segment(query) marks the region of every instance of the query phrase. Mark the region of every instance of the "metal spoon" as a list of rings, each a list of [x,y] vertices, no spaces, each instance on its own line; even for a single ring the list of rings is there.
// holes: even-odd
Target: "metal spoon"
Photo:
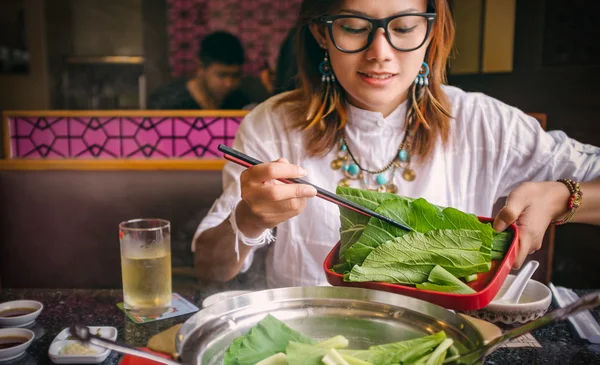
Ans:
[[[168,365],[183,365],[181,363],[161,357],[151,353],[145,352],[129,346],[92,334],[87,326],[75,325],[70,327],[71,334],[78,340],[82,342],[88,343],[119,352],[119,353],[128,354],[133,356],[145,358],[150,360]]]
[[[464,364],[472,364],[490,354],[503,344],[512,339],[534,330],[545,326],[554,322],[566,320],[569,316],[584,310],[593,309],[600,304],[600,292],[593,292],[582,297],[568,306],[555,310],[536,320],[522,326],[513,329],[507,332],[503,335],[491,341],[486,345],[468,353],[447,358],[443,364],[457,362]]]
[[[528,262],[523,266],[518,274],[514,279],[507,291],[503,294],[501,298],[494,300],[494,303],[505,303],[514,304],[518,302],[529,280],[535,272],[539,265],[538,261],[533,260]]]

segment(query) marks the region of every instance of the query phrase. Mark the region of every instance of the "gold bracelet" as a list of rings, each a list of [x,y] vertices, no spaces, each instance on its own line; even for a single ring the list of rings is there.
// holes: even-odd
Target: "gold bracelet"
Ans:
[[[570,222],[577,210],[581,206],[582,198],[583,194],[580,188],[580,184],[575,182],[570,179],[559,179],[558,182],[561,182],[567,186],[571,195],[568,202],[568,208],[569,210],[566,215],[562,220],[552,222],[556,225],[560,225]]]

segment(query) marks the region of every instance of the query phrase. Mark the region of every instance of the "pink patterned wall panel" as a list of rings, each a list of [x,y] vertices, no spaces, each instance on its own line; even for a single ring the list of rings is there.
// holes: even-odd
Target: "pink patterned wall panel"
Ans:
[[[170,56],[170,63],[173,76],[190,76],[194,71],[199,42],[208,33],[218,30],[226,30],[239,37],[244,45],[247,56],[246,73],[255,73],[260,70],[266,60],[272,68],[275,65],[280,46],[291,27],[295,24],[297,17],[301,0],[168,0],[168,25]]]
[[[216,148],[221,143],[230,146],[241,121],[242,117],[71,117],[15,117],[9,117],[11,149],[11,158],[38,159],[90,158],[103,159],[132,158],[213,158],[223,156]]]

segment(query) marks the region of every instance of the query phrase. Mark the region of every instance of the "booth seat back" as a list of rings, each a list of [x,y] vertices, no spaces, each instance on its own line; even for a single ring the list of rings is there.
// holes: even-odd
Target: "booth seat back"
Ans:
[[[118,234],[119,222],[135,218],[154,217],[168,219],[171,223],[173,267],[193,267],[193,259],[190,247],[195,230],[222,190],[220,171],[0,171],[0,275],[2,287],[73,288],[113,288],[121,286],[120,252]]]

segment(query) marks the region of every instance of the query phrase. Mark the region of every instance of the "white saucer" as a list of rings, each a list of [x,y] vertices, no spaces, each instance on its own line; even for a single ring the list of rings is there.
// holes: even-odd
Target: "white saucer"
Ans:
[[[53,340],[48,351],[48,354],[52,362],[56,364],[98,364],[106,360],[112,351],[98,346],[90,345],[89,347],[96,351],[96,354],[78,355],[65,355],[60,353],[64,347],[79,342],[70,337],[71,335],[69,328],[64,328]],[[91,333],[110,340],[115,341],[117,338],[118,332],[115,327],[105,326],[88,326]]]

